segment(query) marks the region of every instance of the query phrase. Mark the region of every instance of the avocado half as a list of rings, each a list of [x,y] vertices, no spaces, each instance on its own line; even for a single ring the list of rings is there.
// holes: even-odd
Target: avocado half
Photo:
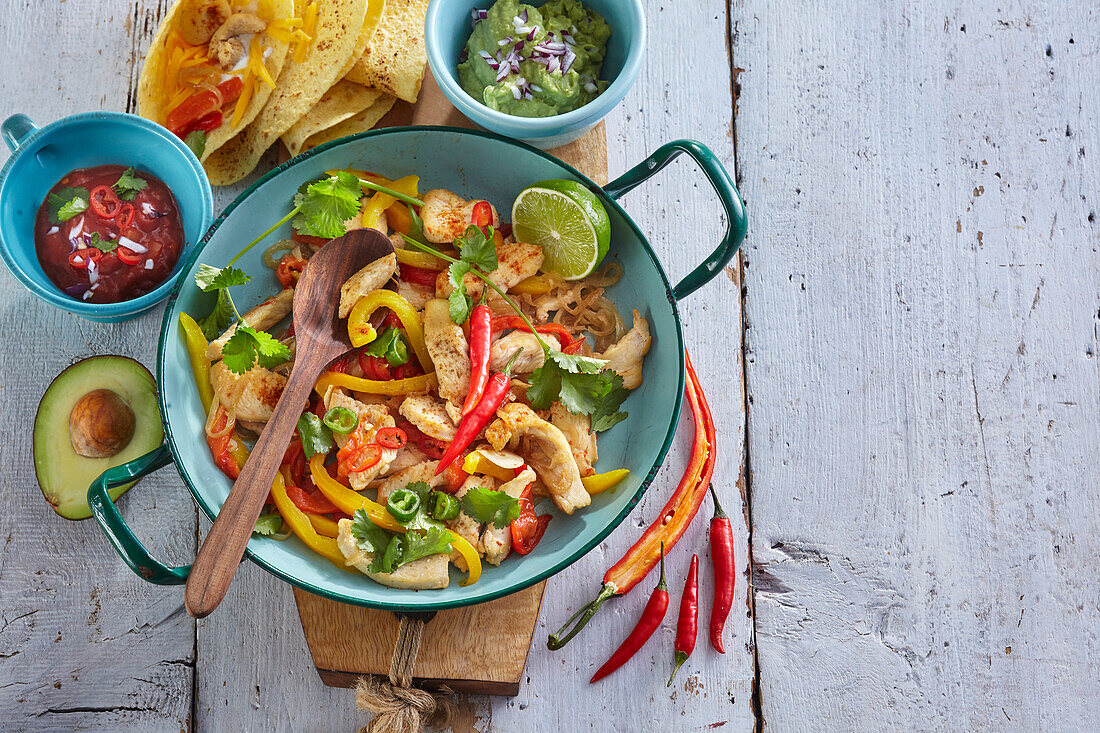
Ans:
[[[33,435],[33,451],[36,476],[45,499],[60,516],[74,521],[92,516],[86,499],[89,486],[105,471],[152,451],[163,442],[163,427],[158,407],[156,382],[146,367],[131,358],[119,356],[95,356],[73,364],[54,379],[43,395],[35,419]],[[110,490],[110,495],[116,501],[133,483]]]

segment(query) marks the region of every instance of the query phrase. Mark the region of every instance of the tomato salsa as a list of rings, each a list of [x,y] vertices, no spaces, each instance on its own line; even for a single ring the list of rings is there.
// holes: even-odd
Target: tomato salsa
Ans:
[[[150,174],[120,165],[103,165],[71,171],[52,188],[38,210],[35,225],[36,253],[46,275],[61,289],[73,298],[96,303],[112,303],[131,299],[152,291],[168,278],[178,260],[184,244],[184,235],[175,198],[163,182]]]

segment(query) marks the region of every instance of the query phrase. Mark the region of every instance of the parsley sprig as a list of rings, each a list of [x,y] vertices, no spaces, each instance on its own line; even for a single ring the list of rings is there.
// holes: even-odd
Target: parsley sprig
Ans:
[[[604,367],[604,360],[564,352],[551,348],[536,330],[529,318],[507,294],[488,277],[487,272],[495,270],[498,265],[491,226],[484,232],[472,224],[455,242],[459,250],[459,258],[450,257],[428,244],[418,233],[419,218],[410,210],[413,223],[411,233],[415,236],[403,235],[406,243],[450,263],[449,276],[454,290],[450,296],[451,316],[456,323],[465,322],[473,303],[465,290],[464,275],[472,273],[492,289],[519,315],[544,351],[544,363],[530,375],[527,397],[534,409],[547,409],[555,401],[560,401],[570,412],[591,416],[593,432],[605,430],[626,418],[627,414],[618,409],[629,393],[622,385],[621,376]]]

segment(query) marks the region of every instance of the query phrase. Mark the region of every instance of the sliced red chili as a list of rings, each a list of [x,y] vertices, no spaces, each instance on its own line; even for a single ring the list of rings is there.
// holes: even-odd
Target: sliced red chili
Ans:
[[[400,275],[401,279],[409,283],[434,288],[440,271],[406,265],[402,264],[400,267]]]
[[[122,246],[120,246],[114,251],[119,260],[125,264],[131,266],[139,264],[143,259],[144,255]]]
[[[117,226],[121,229],[129,226],[132,222],[134,218],[135,212],[134,206],[129,203],[123,203],[120,208],[115,218]]]
[[[376,442],[383,447],[388,449],[395,450],[405,446],[407,442],[407,435],[401,428],[393,427],[383,427],[378,430],[375,437]]]
[[[366,471],[378,463],[382,457],[382,446],[372,443],[364,446],[348,463],[348,469],[349,473],[356,473]]]
[[[446,484],[445,490],[449,493],[453,494],[457,492],[469,477],[469,474],[464,471],[461,467],[461,462],[455,461],[450,464],[446,469],[444,473],[444,477]]]
[[[90,204],[93,212],[102,218],[107,220],[114,219],[120,211],[121,207],[121,202],[112,188],[106,185],[99,185],[92,189],[90,196]]]
[[[367,379],[378,381],[388,381],[394,378],[388,363],[384,358],[369,355],[361,351],[358,357],[360,367]]]
[[[68,261],[71,266],[77,269],[87,269],[87,264],[89,259],[86,254],[89,250],[74,250],[68,257]]]

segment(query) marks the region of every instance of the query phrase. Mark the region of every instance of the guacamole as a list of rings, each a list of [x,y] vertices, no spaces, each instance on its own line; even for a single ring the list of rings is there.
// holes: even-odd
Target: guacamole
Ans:
[[[571,111],[588,103],[606,89],[608,82],[598,79],[611,29],[602,16],[586,8],[577,0],[550,0],[539,8],[513,0],[497,0],[488,11],[475,11],[474,28],[457,69],[462,88],[476,100],[497,111],[521,117],[547,117]]]

